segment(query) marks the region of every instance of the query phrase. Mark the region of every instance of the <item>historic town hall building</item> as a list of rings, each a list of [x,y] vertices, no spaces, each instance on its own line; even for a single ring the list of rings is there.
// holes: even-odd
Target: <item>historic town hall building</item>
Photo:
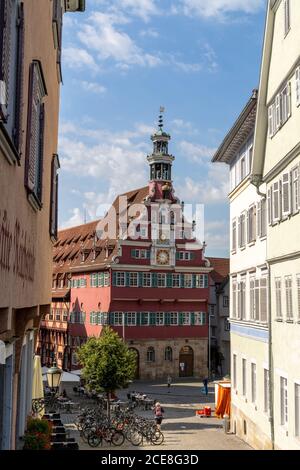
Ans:
[[[109,211],[102,220],[61,231],[54,249],[53,301],[51,314],[46,316],[41,326],[38,349],[44,365],[49,365],[55,355],[60,366],[66,369],[78,369],[76,350],[90,336],[100,336],[103,326],[110,325],[137,353],[137,377],[145,379],[156,379],[170,374],[174,377],[183,376],[194,376],[203,377],[207,375],[208,329],[208,300],[209,274],[212,270],[209,261],[205,259],[203,245],[198,243],[194,235],[195,223],[189,224],[185,222],[182,209],[184,205],[175,197],[172,182],[172,164],[175,158],[167,151],[170,137],[164,129],[161,115],[157,132],[152,136],[153,152],[147,159],[150,167],[150,180],[148,186],[118,196]]]

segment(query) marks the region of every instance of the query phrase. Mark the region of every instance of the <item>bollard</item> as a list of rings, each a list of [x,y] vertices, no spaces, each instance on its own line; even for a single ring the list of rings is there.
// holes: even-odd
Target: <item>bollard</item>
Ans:
[[[224,431],[227,435],[230,431],[230,419],[229,415],[226,414],[223,416],[224,420]]]

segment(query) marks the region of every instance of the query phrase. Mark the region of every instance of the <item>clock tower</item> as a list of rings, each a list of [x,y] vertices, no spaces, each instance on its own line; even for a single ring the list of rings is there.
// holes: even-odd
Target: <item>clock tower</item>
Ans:
[[[145,202],[150,206],[152,247],[151,252],[151,264],[163,267],[174,267],[176,260],[176,251],[174,223],[175,216],[174,205],[178,205],[179,201],[174,195],[174,191],[172,181],[172,165],[175,157],[169,153],[169,143],[171,137],[164,129],[163,118],[164,108],[160,108],[160,113],[158,123],[158,129],[151,137],[153,144],[153,152],[147,158],[150,168],[149,194]]]

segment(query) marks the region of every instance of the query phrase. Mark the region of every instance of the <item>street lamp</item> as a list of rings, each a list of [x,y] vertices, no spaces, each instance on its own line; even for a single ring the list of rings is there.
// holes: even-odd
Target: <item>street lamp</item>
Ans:
[[[59,388],[63,371],[57,367],[56,361],[54,361],[52,366],[47,372],[47,379],[49,388],[56,394]]]

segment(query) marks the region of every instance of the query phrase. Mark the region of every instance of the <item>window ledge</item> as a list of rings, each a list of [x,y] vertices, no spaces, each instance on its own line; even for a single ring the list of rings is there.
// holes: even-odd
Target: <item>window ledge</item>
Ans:
[[[283,319],[281,318],[275,318],[275,321],[278,322],[282,323],[283,321]]]
[[[241,252],[242,251],[246,250],[246,246],[241,246],[243,247],[240,247]]]
[[[267,240],[267,235],[263,235],[265,236],[259,237],[261,242]]]
[[[19,164],[20,157],[9,135],[2,122],[0,122],[0,149],[10,165]]]
[[[28,196],[28,201],[35,212],[37,212],[42,209],[42,204],[39,202],[38,201],[36,197],[33,193],[29,193]]]
[[[256,244],[256,240],[249,242],[248,245],[250,247],[254,246]]]
[[[231,253],[233,255],[234,255],[238,252],[236,250],[232,250]]]
[[[293,324],[295,323],[294,320],[290,319],[288,319],[287,318],[286,323]]]

